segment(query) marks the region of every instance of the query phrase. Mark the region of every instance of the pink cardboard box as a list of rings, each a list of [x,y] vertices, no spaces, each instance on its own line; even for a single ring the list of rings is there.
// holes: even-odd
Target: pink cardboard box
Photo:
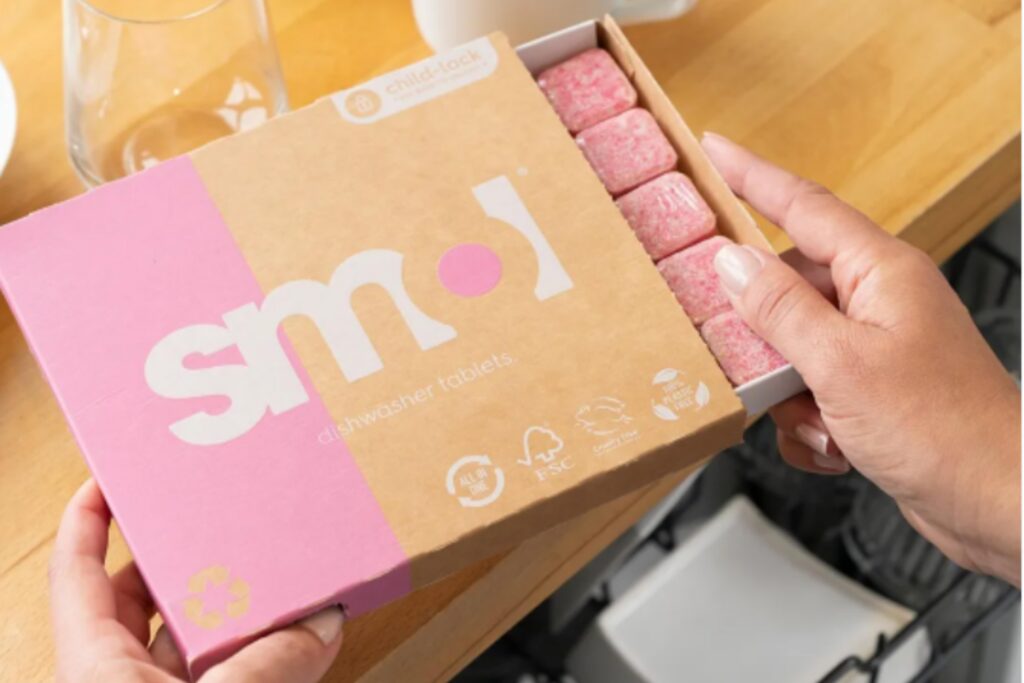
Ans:
[[[710,165],[612,20],[577,27],[514,51],[499,33],[387,74],[274,120],[0,228],[0,285],[118,522],[149,589],[194,676],[266,632],[336,603],[356,617],[526,540],[544,529],[698,462],[741,439],[749,399],[729,382],[533,80],[535,70],[600,43],[622,64],[684,154],[684,168],[714,209],[725,234],[761,244],[763,237]],[[781,398],[777,384],[761,382],[760,404]]]

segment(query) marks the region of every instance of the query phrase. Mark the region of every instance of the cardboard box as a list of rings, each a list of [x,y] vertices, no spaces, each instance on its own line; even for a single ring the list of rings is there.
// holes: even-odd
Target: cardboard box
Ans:
[[[747,412],[526,69],[599,40],[620,61],[684,158],[683,164],[718,215],[721,231],[740,242],[763,242],[754,224],[701,154],[696,142],[610,18],[531,43],[517,54],[500,34],[484,38],[327,98],[298,111],[28,217],[0,230],[0,282],[172,634],[196,675],[259,635],[336,602],[356,616],[738,441]]]
[[[520,46],[516,51],[526,66],[534,75],[587,49],[599,46],[609,51],[638,91],[638,105],[650,111],[680,156],[679,170],[688,175],[716,215],[718,231],[738,243],[754,245],[772,251],[771,247],[744,206],[740,203],[704,153],[697,139],[612,17],[606,16],[603,20],[584,22]],[[771,406],[806,390],[803,380],[791,365],[787,365],[735,389],[750,416],[759,415]]]

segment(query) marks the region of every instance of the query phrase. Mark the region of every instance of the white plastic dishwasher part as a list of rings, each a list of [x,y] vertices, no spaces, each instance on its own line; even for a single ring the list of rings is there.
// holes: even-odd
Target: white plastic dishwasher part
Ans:
[[[874,652],[879,632],[892,636],[913,619],[915,613],[872,592],[819,561],[762,516],[746,498],[738,495],[701,529],[601,614],[568,658],[568,670],[579,683],[662,683],[757,680],[762,683],[814,683],[851,653],[867,658]],[[928,661],[931,646],[922,628],[885,662],[879,682],[900,683],[910,680]],[[868,679],[854,672],[845,677],[843,683]]]

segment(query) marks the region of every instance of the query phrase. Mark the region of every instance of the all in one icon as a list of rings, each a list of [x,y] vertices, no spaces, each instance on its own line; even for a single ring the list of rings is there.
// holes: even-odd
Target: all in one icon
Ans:
[[[475,508],[487,506],[499,498],[504,488],[505,480],[503,470],[492,463],[488,455],[467,455],[459,459],[449,468],[446,479],[446,488],[449,494],[455,497],[461,506]]]

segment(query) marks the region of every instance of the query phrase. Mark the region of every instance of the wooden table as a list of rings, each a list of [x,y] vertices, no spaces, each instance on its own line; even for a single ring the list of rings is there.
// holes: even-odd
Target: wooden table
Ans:
[[[1020,4],[1018,0],[703,0],[692,14],[673,22],[629,28],[628,35],[694,129],[719,131],[832,188],[889,229],[943,261],[1016,199],[1020,190]],[[627,527],[679,480],[678,476],[558,526],[501,557],[491,559],[348,626],[344,651],[327,680],[424,681],[449,678]],[[4,303],[0,307],[0,681],[49,681],[54,667],[47,611],[46,564],[61,509],[87,473],[57,407]],[[62,124],[60,52],[60,3],[37,0],[0,0],[0,57],[11,72],[20,104],[20,123],[13,157],[0,182],[0,224],[77,193],[82,189],[67,163]],[[292,104],[299,107],[325,94],[429,54],[415,30],[407,0],[269,0]],[[115,537],[109,563],[113,569],[129,559],[122,540]],[[767,228],[777,248],[787,247],[784,235]]]

